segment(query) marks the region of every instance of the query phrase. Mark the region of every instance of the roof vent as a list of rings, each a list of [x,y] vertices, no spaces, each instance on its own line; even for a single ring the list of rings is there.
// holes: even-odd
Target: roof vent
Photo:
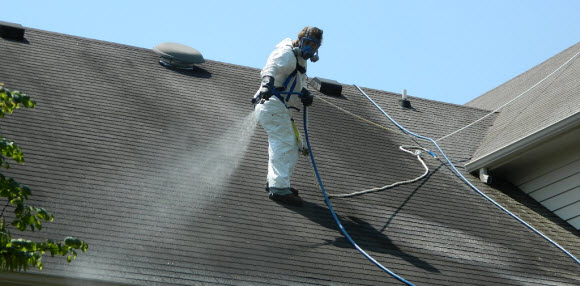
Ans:
[[[342,85],[338,82],[337,81],[314,77],[312,81],[310,81],[310,84],[318,91],[327,95],[331,96],[335,96],[337,97],[341,95],[342,89]]]
[[[404,108],[411,108],[411,105],[409,99],[408,101],[407,93],[406,89],[403,89],[402,93],[402,97],[399,101],[400,105]]]
[[[181,44],[175,43],[165,42],[167,43],[162,43],[154,47],[153,51],[161,56],[159,63],[167,67],[179,69],[193,69],[194,65],[206,62],[200,52],[190,47]]]
[[[21,41],[25,40],[24,39],[24,34],[25,30],[23,26],[19,24],[12,23],[0,21],[0,37],[7,39]]]

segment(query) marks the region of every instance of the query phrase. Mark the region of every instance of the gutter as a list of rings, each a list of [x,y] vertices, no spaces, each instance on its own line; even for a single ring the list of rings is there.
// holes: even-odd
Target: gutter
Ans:
[[[547,141],[550,139],[580,126],[580,111],[552,125],[542,129],[509,145],[480,157],[469,162],[465,166],[468,172],[472,172],[479,169],[484,168],[492,169],[500,166],[514,159],[521,154],[535,146]]]

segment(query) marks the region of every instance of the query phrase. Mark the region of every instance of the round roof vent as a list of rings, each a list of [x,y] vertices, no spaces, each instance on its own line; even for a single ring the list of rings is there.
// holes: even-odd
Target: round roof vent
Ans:
[[[200,52],[192,48],[182,44],[166,42],[167,43],[162,43],[154,47],[153,51],[161,56],[159,63],[167,67],[182,69],[192,69],[194,65],[205,62],[203,57]]]

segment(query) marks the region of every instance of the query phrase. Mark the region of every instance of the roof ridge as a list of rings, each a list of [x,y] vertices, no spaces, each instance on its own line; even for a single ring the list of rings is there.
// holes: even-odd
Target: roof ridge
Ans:
[[[102,44],[132,49],[146,51],[153,51],[153,48],[147,48],[141,47],[125,44],[102,40],[86,37],[51,31],[45,30],[29,27],[25,27],[25,29],[39,32],[62,36],[70,38],[94,42],[92,43]],[[413,96],[408,96],[413,99],[444,104],[463,108],[486,111],[490,111],[491,110],[473,107],[441,101],[424,98]],[[206,63],[215,63],[222,64],[228,66],[245,69],[258,72],[262,69],[258,68],[237,64],[225,62],[217,60],[206,59]],[[400,93],[396,93],[391,91],[382,90],[374,88],[364,87],[360,87],[369,90],[396,96],[400,96]],[[347,84],[340,82],[338,82],[342,85],[347,85],[352,87],[352,84]],[[317,76],[309,76],[309,80],[315,77]]]
[[[453,103],[447,102],[431,99],[414,96],[407,94],[407,97],[413,99],[423,101],[436,103],[451,106],[467,109],[482,111],[490,111],[492,110],[475,107],[462,105]],[[388,91],[365,87],[359,86],[364,89],[368,90],[395,96],[400,97],[401,95],[402,94]]]
[[[57,32],[50,31],[34,28],[29,27],[25,27],[26,30],[40,32],[55,35],[86,41],[89,41],[93,43],[118,47],[132,49],[142,51],[153,51],[153,48],[147,48],[114,42],[103,40],[91,38],[80,36]],[[246,69],[254,71],[260,71],[261,69],[253,67],[230,63],[214,60],[206,59],[206,62],[217,63],[229,66]]]
[[[153,49],[148,49],[146,48],[119,43],[103,40],[91,38],[64,33],[56,32],[45,30],[29,27],[24,27],[28,31],[32,31],[45,33],[55,35],[81,40],[90,41],[94,43],[101,44],[107,44],[113,46],[121,47],[139,50],[151,50]]]
[[[577,42],[577,43],[562,51],[552,56],[540,63],[533,66],[525,71],[514,77],[505,82],[498,85],[494,88],[476,97],[465,103],[465,105],[469,104],[475,101],[480,98],[485,96],[500,88],[501,87],[506,85],[524,76],[527,76],[529,72],[530,72],[538,67],[543,65],[547,63],[555,58],[564,54],[570,50],[575,48],[576,47],[580,47],[580,42]],[[492,110],[494,109],[490,109],[490,111]]]

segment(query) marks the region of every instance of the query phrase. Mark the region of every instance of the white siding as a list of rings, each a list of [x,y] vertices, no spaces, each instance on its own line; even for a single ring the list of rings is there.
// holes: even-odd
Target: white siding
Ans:
[[[580,187],[575,187],[577,188],[572,189],[561,194],[553,197],[546,200],[542,201],[542,204],[550,210],[555,211],[561,208],[570,204],[577,203],[580,201]]]
[[[576,160],[560,167],[554,168],[554,164],[550,164],[552,169],[541,174],[536,174],[534,178],[530,181],[523,183],[517,185],[522,190],[527,193],[534,191],[553,183],[562,178],[571,176],[580,172],[580,159]],[[536,165],[534,169],[541,169]]]
[[[580,160],[576,160],[563,166],[554,168],[537,177],[517,186],[522,190],[557,215],[572,225],[577,229],[580,229]],[[547,168],[544,164],[543,168]]]
[[[569,220],[579,215],[578,210],[580,210],[580,201],[577,202],[562,208],[554,212],[557,214],[557,215],[566,220]]]
[[[551,180],[555,178],[558,180],[537,190],[522,189],[536,200],[541,202],[548,199],[561,194],[568,191],[580,186],[580,173],[577,173],[571,176],[563,178],[561,177],[556,177],[560,174],[555,174],[549,179]]]

